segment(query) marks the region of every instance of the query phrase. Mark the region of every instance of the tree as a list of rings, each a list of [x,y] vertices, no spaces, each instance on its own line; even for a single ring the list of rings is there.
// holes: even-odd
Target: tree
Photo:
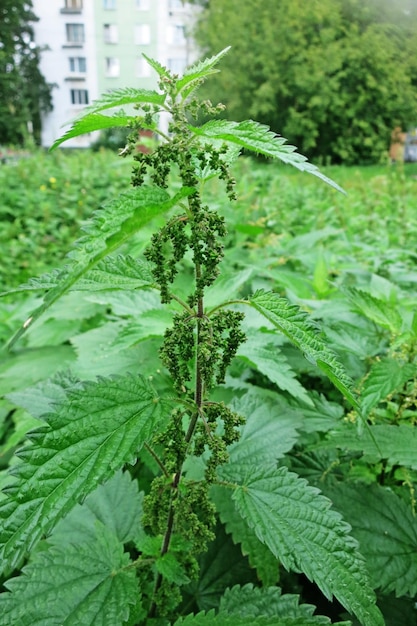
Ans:
[[[2,0],[0,7],[0,91],[1,95],[0,108],[0,143],[9,144],[23,144],[28,135],[28,124],[32,127],[35,141],[39,143],[41,126],[41,113],[52,109],[51,91],[52,87],[46,83],[39,66],[42,49],[34,43],[32,23],[38,20],[33,12],[31,0]]]
[[[397,125],[405,127],[416,122],[417,86],[416,62],[411,52],[417,24],[417,6],[410,0],[392,2],[385,0],[289,0],[211,0],[205,3],[198,19],[195,36],[205,55],[231,43],[234,53],[225,62],[223,72],[216,77],[206,95],[212,99],[224,101],[230,115],[238,119],[253,117],[281,132],[312,158],[326,157],[338,162],[366,162],[378,160],[386,152],[392,130]]]

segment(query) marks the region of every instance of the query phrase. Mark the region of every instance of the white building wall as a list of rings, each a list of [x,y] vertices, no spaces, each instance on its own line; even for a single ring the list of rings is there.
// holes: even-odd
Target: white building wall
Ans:
[[[34,25],[36,44],[49,47],[42,55],[41,64],[41,70],[47,82],[54,85],[52,94],[53,100],[53,111],[47,114],[43,120],[42,145],[48,147],[66,130],[62,127],[76,117],[81,112],[85,105],[71,102],[71,90],[87,91],[89,103],[98,96],[97,83],[97,61],[95,51],[95,25],[93,9],[93,0],[83,0],[81,12],[65,10],[65,0],[33,0],[34,13],[39,17],[39,21]],[[72,43],[68,41],[66,24],[78,24],[84,27],[84,42]],[[66,147],[88,147],[91,142],[91,137],[85,136],[70,140],[66,143]],[[70,64],[70,58],[81,58],[86,60],[86,72],[71,71]],[[70,2],[66,4],[77,4]]]
[[[94,8],[97,2],[101,3],[108,0],[33,0],[33,8],[40,21],[34,24],[35,40],[38,45],[48,47],[41,57],[41,70],[47,82],[55,85],[52,94],[54,110],[44,117],[42,133],[42,145],[48,147],[65,132],[67,126],[85,108],[85,92],[88,92],[88,104],[98,97],[99,72],[103,72],[104,60],[100,56],[98,43],[102,33]],[[157,17],[157,32],[156,59],[178,74],[196,58],[196,50],[190,47],[190,38],[182,38],[181,31],[189,32],[194,8],[180,0],[142,0]],[[83,42],[69,42],[66,25],[83,25],[85,36]],[[65,143],[65,147],[88,147],[94,138],[90,135],[70,139]],[[115,0],[118,12],[125,11],[131,20],[133,3],[140,0]],[[70,58],[81,58],[86,60],[86,72],[78,71],[77,62],[75,68],[70,66]],[[131,85],[119,84],[114,78],[114,88],[133,86],[140,86],[140,78],[132,77]],[[163,124],[166,128],[169,120],[165,120]],[[76,92],[71,99],[71,89]],[[132,28],[136,27],[132,19]],[[75,94],[77,102],[73,102]]]

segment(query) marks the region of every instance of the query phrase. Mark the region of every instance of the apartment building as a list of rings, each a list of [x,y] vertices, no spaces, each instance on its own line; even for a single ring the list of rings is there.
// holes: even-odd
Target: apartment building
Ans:
[[[181,73],[195,58],[196,54],[191,42],[190,31],[195,9],[188,3],[177,0],[33,0],[34,13],[40,18],[34,27],[36,44],[48,47],[42,56],[41,69],[48,83],[53,84],[53,111],[46,115],[43,122],[42,145],[48,148],[64,131],[64,126],[78,115],[82,109],[105,92],[120,87],[156,88],[157,80],[154,73],[144,59],[142,53],[154,58],[177,73]],[[68,147],[88,147],[94,138],[88,135],[70,140],[64,145]]]

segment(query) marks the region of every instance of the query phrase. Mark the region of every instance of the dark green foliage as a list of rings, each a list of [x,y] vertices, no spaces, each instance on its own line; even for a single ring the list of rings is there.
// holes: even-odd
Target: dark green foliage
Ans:
[[[0,110],[0,144],[22,145],[29,138],[28,123],[32,124],[34,141],[40,144],[41,118],[41,113],[51,110],[51,86],[47,84],[39,68],[42,49],[33,44],[33,30],[32,23],[38,19],[33,12],[32,2],[25,0],[2,0],[0,11],[0,91],[1,95]]]
[[[398,125],[406,129],[416,125],[416,97],[417,75],[415,58],[417,23],[416,3],[409,0],[325,0],[308,2],[298,0],[210,0],[199,15],[196,36],[205,53],[211,53],[225,45],[232,44],[233,54],[225,59],[222,72],[208,84],[203,93],[215,101],[220,100],[227,105],[227,116],[241,121],[251,117],[267,124],[276,132],[281,132],[311,157],[346,163],[377,162],[386,157],[392,131]]]

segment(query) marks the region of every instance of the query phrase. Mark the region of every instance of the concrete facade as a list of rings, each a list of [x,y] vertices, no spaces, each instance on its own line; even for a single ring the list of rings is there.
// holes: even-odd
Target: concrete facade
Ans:
[[[55,85],[53,92],[53,111],[45,116],[43,122],[42,145],[48,147],[65,131],[63,127],[80,114],[83,108],[104,93],[120,87],[131,87],[153,89],[157,87],[156,75],[143,58],[142,52],[178,73],[182,73],[187,66],[195,60],[196,53],[191,41],[190,30],[193,20],[193,7],[182,0],[33,0],[34,11],[40,20],[34,25],[36,44],[48,47],[42,56],[41,70],[48,83]],[[88,135],[66,141],[65,147],[88,147],[94,138]]]

